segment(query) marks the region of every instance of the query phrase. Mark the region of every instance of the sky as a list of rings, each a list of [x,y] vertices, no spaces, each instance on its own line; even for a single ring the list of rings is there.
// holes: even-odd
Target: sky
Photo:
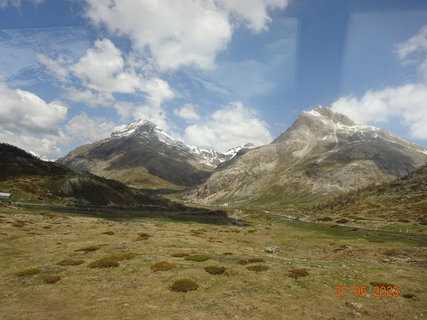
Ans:
[[[56,159],[80,145],[108,137],[115,128],[138,119],[148,119],[186,143],[223,152],[235,146],[250,143],[257,145],[269,143],[290,126],[300,113],[322,105],[347,115],[357,122],[383,128],[402,138],[427,147],[427,2],[421,0],[164,0],[0,0],[0,142],[7,142],[50,159]]]

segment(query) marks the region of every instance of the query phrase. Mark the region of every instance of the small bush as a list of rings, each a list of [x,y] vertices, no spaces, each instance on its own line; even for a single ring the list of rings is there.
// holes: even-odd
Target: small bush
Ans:
[[[196,290],[199,286],[197,283],[192,280],[188,279],[181,279],[174,282],[174,284],[169,288],[173,291],[180,292],[186,292],[194,290]]]
[[[62,278],[59,276],[50,276],[48,277],[44,279],[43,278],[43,282],[47,283],[48,284],[53,284],[59,281]]]
[[[249,271],[258,272],[256,273],[260,272],[265,271],[269,269],[269,267],[265,265],[252,265],[254,266],[248,266],[247,268]]]
[[[226,268],[224,267],[213,266],[209,266],[204,268],[205,271],[211,274],[217,275],[222,274],[225,272]]]
[[[103,232],[100,234],[110,235],[114,235],[116,234],[112,231],[105,231],[107,232]]]
[[[411,293],[406,293],[408,294],[403,294],[402,297],[404,298],[411,299],[416,298],[416,295]]]
[[[66,259],[68,260],[63,260],[57,263],[57,265],[66,266],[75,266],[80,265],[86,262],[83,260],[76,260]]]
[[[107,268],[118,267],[119,265],[119,263],[114,259],[106,258],[102,258],[104,259],[101,259],[94,261],[88,265],[88,267],[93,268]]]
[[[330,217],[326,216],[322,217],[320,217],[314,220],[317,220],[315,221],[326,222],[334,220]]]
[[[230,252],[226,252],[222,254],[224,255],[228,255],[229,256],[234,254]]]
[[[178,252],[179,253],[174,253],[170,255],[173,257],[185,257],[189,255],[190,254],[186,253]]]
[[[190,255],[185,257],[185,261],[186,260],[198,262],[202,262],[211,259],[211,257],[207,255],[199,254],[201,255]]]
[[[308,269],[302,268],[304,269],[294,269],[289,271],[288,277],[296,279],[296,278],[308,276],[309,274]]]
[[[94,246],[96,245],[92,246],[91,246],[79,249],[76,249],[75,252],[83,251],[84,252],[91,252],[96,251],[100,249],[100,246]]]
[[[150,266],[151,270],[155,272],[160,271],[166,271],[170,270],[177,267],[176,266],[176,265],[165,261],[161,261],[161,262],[156,263]]]
[[[15,273],[16,276],[22,277],[35,275],[40,273],[41,271],[42,270],[35,268],[31,268],[33,269],[28,269],[20,271]]]

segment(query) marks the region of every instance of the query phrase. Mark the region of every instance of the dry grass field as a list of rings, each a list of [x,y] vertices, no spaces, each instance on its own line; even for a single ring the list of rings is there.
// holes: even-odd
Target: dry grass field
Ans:
[[[122,221],[73,214],[59,213],[43,209],[14,209],[2,207],[0,213],[0,320],[93,319],[153,319],[330,319],[425,319],[427,315],[427,235],[425,226],[418,226],[407,233],[397,233],[360,229],[323,223],[288,222],[271,217],[245,216],[248,226],[240,227],[209,223],[183,222],[149,217]],[[399,286],[399,296],[375,296],[375,284]],[[346,296],[336,296],[335,286],[349,286]],[[366,286],[366,296],[354,296],[354,286]]]

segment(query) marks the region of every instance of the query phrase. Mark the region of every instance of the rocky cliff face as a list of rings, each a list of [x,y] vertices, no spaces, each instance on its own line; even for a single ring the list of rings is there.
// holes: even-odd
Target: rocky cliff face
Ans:
[[[186,194],[187,199],[204,203],[249,203],[270,206],[277,204],[299,205],[311,203],[338,193],[394,179],[408,174],[427,162],[427,150],[416,145],[403,140],[383,130],[373,127],[357,124],[345,116],[324,107],[320,107],[311,111],[302,113],[292,126],[270,144],[250,150],[221,165],[206,181]]]

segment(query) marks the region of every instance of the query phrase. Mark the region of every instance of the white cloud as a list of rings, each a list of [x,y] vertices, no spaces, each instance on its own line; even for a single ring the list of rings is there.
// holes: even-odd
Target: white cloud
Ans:
[[[283,9],[287,5],[288,1],[286,0],[222,0],[225,7],[246,23],[247,23],[249,28],[257,32],[266,29],[267,25],[271,20],[268,14],[268,9],[272,9],[276,8]]]
[[[404,125],[408,127],[411,137],[418,139],[427,139],[427,85],[421,84],[409,84],[403,86],[388,88],[382,90],[366,92],[361,98],[351,97],[343,97],[339,99],[332,104],[332,109],[348,116],[355,121],[362,123],[384,123],[395,117],[401,118]]]
[[[184,138],[188,143],[204,147],[211,147],[221,152],[224,152],[233,147],[239,145],[243,145],[250,142],[257,146],[271,142],[272,138],[266,124],[262,121],[256,118],[254,111],[246,107],[241,102],[235,102],[222,109],[215,111],[211,116],[209,120],[202,125],[191,125],[186,128]]]
[[[171,0],[115,0],[86,0],[88,5],[86,15],[93,23],[106,26],[110,32],[127,36],[132,40],[134,47],[145,52],[149,52],[162,69],[173,69],[186,65],[195,65],[201,68],[213,68],[217,53],[225,49],[232,37],[235,19],[241,21],[254,31],[260,31],[266,28],[266,24],[270,21],[268,9],[278,8],[282,9],[287,5],[287,0]]]
[[[48,103],[36,95],[28,91],[8,88],[5,83],[0,82],[0,141],[10,143],[29,151],[50,157],[58,156],[60,152],[57,143],[63,140],[61,133],[58,129],[61,122],[65,120],[67,113],[67,107],[63,106],[60,102],[52,102]]]
[[[65,98],[69,99],[69,100],[77,102],[81,102],[93,107],[100,106],[105,106],[107,107],[112,105],[114,101],[114,98],[112,94],[108,92],[81,89],[80,90],[74,87],[65,88]]]
[[[28,91],[8,88],[5,83],[0,81],[0,125],[3,130],[14,132],[46,133],[53,134],[57,131],[58,126],[65,118],[67,114],[67,108],[60,103],[55,101],[48,103],[36,95]]]
[[[59,80],[65,80],[69,73],[68,69],[66,66],[67,62],[63,59],[61,58],[57,59],[53,59],[47,56],[42,54],[38,54],[37,57],[38,61],[44,66]]]
[[[424,80],[427,80],[427,25],[425,25],[412,37],[406,41],[402,43],[397,45],[397,49],[398,57],[402,60],[404,64],[417,64],[419,71],[424,78]]]
[[[78,115],[73,117],[66,125],[65,127],[67,134],[71,136],[75,140],[85,143],[102,139],[110,136],[111,133],[116,126],[113,122],[109,121],[104,118],[91,118],[85,113],[83,112]]]
[[[173,110],[175,115],[187,120],[196,120],[200,119],[200,117],[196,110],[195,106],[191,104],[187,103],[188,104],[184,104],[181,108]]]
[[[108,39],[96,40],[93,48],[88,49],[86,55],[83,57],[74,65],[71,68],[75,75],[80,78],[87,87],[94,90],[109,92],[126,93],[134,93],[141,85],[141,78],[131,69],[125,70],[125,62],[119,49]]]
[[[354,120],[361,123],[385,123],[389,121],[393,118],[400,118],[404,126],[408,128],[410,136],[416,139],[427,140],[427,51],[427,24],[418,31],[418,33],[405,42],[397,45],[397,53],[400,60],[405,64],[416,64],[424,79],[420,82],[394,87],[390,87],[375,91],[369,90],[360,98],[349,96],[340,98],[332,104],[332,109],[348,116]]]

